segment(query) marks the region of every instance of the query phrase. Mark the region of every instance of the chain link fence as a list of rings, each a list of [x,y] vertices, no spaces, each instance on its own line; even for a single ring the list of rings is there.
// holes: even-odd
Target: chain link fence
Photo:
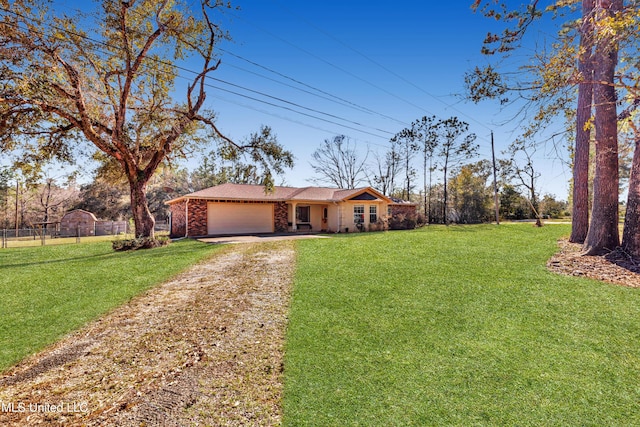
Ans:
[[[126,223],[123,223],[113,227],[109,227],[99,231],[90,233],[82,227],[78,227],[74,232],[61,233],[56,227],[37,227],[17,229],[4,229],[0,230],[0,248],[6,248],[26,246],[31,246],[52,244],[79,243],[84,239],[98,236],[112,236],[128,234],[131,231]]]
[[[41,225],[28,228],[12,229],[0,229],[0,248],[5,248],[57,244],[67,244],[78,243],[84,241],[112,236],[128,236],[132,235],[134,231],[132,225],[126,221],[97,221],[91,224],[82,223],[74,224],[74,228],[68,228],[60,227],[59,223],[46,223],[48,226]],[[160,233],[168,233],[170,227],[168,220],[161,220],[156,222],[154,230]]]

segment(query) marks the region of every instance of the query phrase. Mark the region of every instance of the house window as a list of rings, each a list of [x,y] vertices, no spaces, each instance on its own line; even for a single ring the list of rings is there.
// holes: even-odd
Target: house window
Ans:
[[[310,221],[310,206],[297,206],[296,209],[296,218],[298,223],[309,223]]]
[[[377,206],[375,205],[370,205],[369,208],[369,221],[371,224],[375,224],[377,221]]]
[[[355,205],[354,208],[354,223],[364,223],[364,214],[365,210],[364,205]]]

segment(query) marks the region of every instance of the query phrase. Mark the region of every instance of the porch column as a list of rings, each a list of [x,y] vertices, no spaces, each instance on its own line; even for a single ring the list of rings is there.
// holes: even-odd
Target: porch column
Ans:
[[[295,232],[297,231],[297,204],[296,202],[292,202],[292,231]]]

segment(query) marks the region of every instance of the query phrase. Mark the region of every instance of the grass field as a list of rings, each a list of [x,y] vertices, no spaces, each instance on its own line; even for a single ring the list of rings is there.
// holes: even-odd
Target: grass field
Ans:
[[[298,268],[286,345],[284,415],[284,426],[564,425],[640,425],[640,291],[590,280],[556,275],[546,270],[545,263],[556,249],[556,239],[569,233],[568,225],[551,225],[538,229],[531,224],[502,226],[430,227],[415,231],[364,234],[299,242]]]
[[[569,233],[569,225],[550,225],[539,229],[527,224],[511,224],[500,226],[431,226],[417,231],[339,235],[332,238],[298,241],[298,264],[286,344],[284,426],[563,425],[640,425],[640,291],[590,280],[556,275],[546,270],[545,262],[556,249],[556,239]],[[221,248],[187,240],[162,248],[131,253],[114,253],[108,242],[0,250],[0,371],[210,254]]]
[[[128,300],[145,289],[162,282],[217,250],[215,246],[208,245],[195,241],[188,240],[174,243],[166,247],[128,253],[112,251],[110,242],[84,243],[69,245],[6,249],[0,251],[0,326],[0,371],[28,355],[55,341],[64,335]]]

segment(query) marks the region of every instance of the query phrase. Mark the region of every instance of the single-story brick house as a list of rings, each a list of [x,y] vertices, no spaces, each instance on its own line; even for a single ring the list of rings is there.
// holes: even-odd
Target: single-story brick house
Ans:
[[[345,232],[386,229],[386,219],[392,212],[394,205],[406,210],[408,205],[398,203],[370,187],[346,190],[342,189],[318,187],[308,187],[300,188],[275,186],[271,192],[266,192],[264,186],[226,183],[179,197],[167,202],[171,212],[171,224],[170,233],[172,237],[193,237],[209,235],[223,235],[286,232],[305,230],[329,232]],[[416,206],[411,204],[412,208],[415,212]]]

